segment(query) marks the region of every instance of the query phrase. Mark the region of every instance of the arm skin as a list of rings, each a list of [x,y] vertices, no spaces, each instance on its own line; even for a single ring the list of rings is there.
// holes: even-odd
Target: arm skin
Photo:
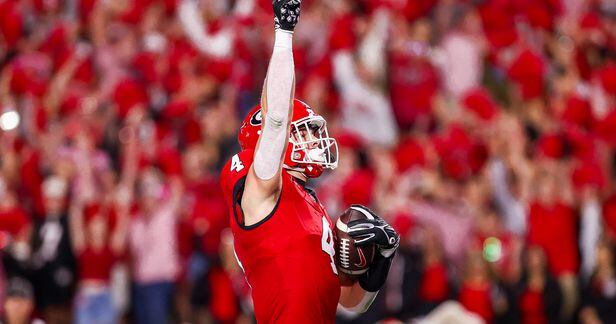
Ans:
[[[366,311],[369,307],[376,296],[376,293],[372,293],[365,291],[357,282],[352,286],[341,286],[341,292],[339,301],[339,305],[345,309],[357,313],[362,313]]]

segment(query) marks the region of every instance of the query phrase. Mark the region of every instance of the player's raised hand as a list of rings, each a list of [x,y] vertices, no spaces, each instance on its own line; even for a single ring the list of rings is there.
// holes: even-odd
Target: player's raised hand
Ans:
[[[276,29],[280,29],[289,32],[293,32],[295,27],[299,20],[301,10],[300,6],[301,4],[301,0],[273,0],[273,8],[275,16],[274,20]]]

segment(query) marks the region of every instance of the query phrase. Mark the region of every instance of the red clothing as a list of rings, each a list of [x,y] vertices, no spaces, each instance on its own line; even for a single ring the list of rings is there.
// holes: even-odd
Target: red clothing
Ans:
[[[410,51],[403,52],[399,51],[391,53],[390,62],[392,67],[390,76],[392,108],[398,124],[404,127],[408,127],[412,125],[420,118],[425,118],[431,116],[432,106],[432,100],[438,89],[439,85],[438,71],[426,58],[416,55]]]
[[[573,209],[563,203],[557,203],[552,206],[547,206],[543,205],[538,202],[533,202],[530,207],[528,240],[530,244],[541,246],[545,250],[549,268],[553,275],[558,276],[567,273],[576,273],[579,263],[577,244],[576,225],[576,217]]]
[[[603,216],[603,221],[605,225],[605,229],[608,234],[611,238],[616,239],[616,195],[612,195],[608,200],[604,202],[602,210]]]
[[[209,279],[210,286],[212,296],[216,297],[212,299],[211,306],[211,311],[212,315],[217,322],[226,323],[234,323],[238,317],[239,309],[236,296],[232,284],[231,280],[228,275],[223,269],[216,267],[210,271],[208,279]]]
[[[88,246],[78,257],[79,280],[98,280],[106,282],[109,282],[111,270],[116,260],[116,258],[111,250],[107,247],[99,251],[96,251]]]
[[[458,299],[459,301],[467,310],[477,314],[489,323],[493,320],[494,314],[493,315],[490,284],[486,283],[480,286],[464,283],[461,288]]]
[[[518,301],[518,307],[520,311],[521,317],[521,322],[525,324],[541,324],[548,323],[547,318],[545,312],[543,300],[543,296],[541,291],[536,291],[527,289],[522,295]]]
[[[252,163],[253,151],[245,150],[234,156],[223,168],[221,179],[225,196],[231,215],[230,225],[234,236],[234,248],[252,290],[256,320],[261,323],[334,323],[336,310],[340,293],[340,285],[334,262],[332,223],[323,206],[300,184],[286,171],[282,171],[282,190],[279,202],[272,213],[259,223],[245,227],[243,223],[243,215],[238,202],[241,198],[245,178]]]
[[[423,272],[420,286],[419,295],[422,301],[431,302],[438,302],[445,301],[449,296],[449,289],[447,271],[443,263],[435,263],[434,264],[428,265]]]
[[[12,236],[16,236],[30,223],[30,219],[24,210],[16,206],[15,207],[4,209],[0,209],[0,232],[8,232]]]

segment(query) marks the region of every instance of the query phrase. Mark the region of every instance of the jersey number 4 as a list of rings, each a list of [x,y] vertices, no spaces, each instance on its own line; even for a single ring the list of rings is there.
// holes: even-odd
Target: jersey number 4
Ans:
[[[334,260],[335,253],[334,244],[334,240],[332,231],[326,218],[323,215],[322,220],[323,229],[322,238],[322,250],[329,255],[331,262],[332,271],[337,275],[338,274],[336,266]]]
[[[230,171],[234,171],[238,172],[244,169],[244,165],[237,154],[232,157]]]

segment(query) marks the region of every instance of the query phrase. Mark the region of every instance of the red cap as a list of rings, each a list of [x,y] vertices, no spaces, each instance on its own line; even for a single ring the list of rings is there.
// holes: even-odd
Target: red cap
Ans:
[[[538,1],[533,1],[531,2],[527,2],[527,5],[524,11],[527,18],[531,26],[549,31],[553,30],[555,14],[544,2]]]
[[[394,155],[397,166],[398,172],[404,172],[415,166],[421,166],[425,164],[425,156],[423,148],[418,141],[414,139],[409,137],[401,141],[395,149],[394,151]]]
[[[369,206],[372,202],[375,178],[372,171],[364,169],[356,171],[350,176],[346,180],[342,187],[342,200],[344,205],[359,204]]]
[[[16,94],[24,94],[26,93],[31,94],[39,98],[43,96],[46,91],[47,86],[46,81],[30,69],[14,64],[12,68],[12,77],[10,83],[11,91]]]
[[[147,83],[153,83],[159,80],[160,76],[156,68],[156,54],[149,52],[142,52],[136,56],[133,62],[133,66],[136,71],[140,74],[143,80]]]
[[[164,117],[168,119],[175,118],[180,118],[184,117],[194,109],[193,105],[191,102],[183,100],[177,100],[167,104],[163,109],[162,113]]]
[[[398,232],[401,237],[407,237],[410,235],[411,231],[415,226],[415,223],[411,214],[405,211],[401,211],[394,214],[392,225],[394,229]]]
[[[478,9],[483,23],[483,29],[490,44],[497,49],[509,46],[517,40],[517,33],[513,19],[513,16],[508,8],[498,5],[496,1],[492,2],[489,2]]]
[[[80,21],[83,23],[87,23],[93,10],[94,10],[95,6],[98,1],[99,0],[79,0],[78,8]]]
[[[98,202],[87,205],[83,210],[84,223],[88,223],[93,219],[96,217],[103,217],[105,216],[101,213],[102,209],[100,204]]]
[[[348,132],[344,132],[334,136],[339,147],[343,147],[352,149],[353,150],[357,150],[363,147],[365,145],[360,137],[353,133]]]
[[[570,145],[574,155],[578,158],[583,160],[590,159],[596,159],[596,137],[590,133],[583,130],[578,127],[567,127],[565,130],[565,134],[567,142]]]
[[[182,172],[182,161],[180,153],[176,149],[166,147],[168,148],[161,148],[159,151],[157,161],[158,159],[158,164],[160,168],[165,174],[170,175],[180,175]]]
[[[345,50],[354,48],[356,42],[352,27],[353,27],[354,17],[349,14],[336,17],[332,23],[333,28],[331,28],[330,43],[330,48],[333,50]]]
[[[608,64],[598,71],[599,76],[602,86],[607,93],[611,95],[616,95],[616,64]]]
[[[16,7],[17,1],[6,1],[1,3],[0,4],[0,33],[9,47],[15,47],[17,43],[21,38],[23,27],[23,19],[21,14]]]
[[[538,55],[529,50],[523,50],[520,54],[514,61],[508,70],[508,74],[511,79],[520,86],[523,99],[527,100],[538,97],[543,93],[544,85],[545,65],[543,59]]]
[[[462,101],[464,107],[471,111],[483,120],[490,120],[497,115],[499,109],[497,105],[493,100],[490,95],[484,88],[478,88],[468,91],[463,98]]]
[[[616,148],[616,107],[614,107],[611,112],[607,114],[604,118],[596,122],[595,126],[595,130],[599,136],[611,146]]]
[[[446,175],[457,180],[463,180],[481,170],[487,158],[487,151],[485,147],[482,143],[476,142],[471,138],[463,128],[458,125],[451,125],[446,133],[434,139],[434,146],[441,160],[441,168]]]
[[[583,15],[580,19],[579,24],[582,30],[587,29],[602,29],[601,19],[599,15],[597,13],[593,12],[587,12],[587,13]]]
[[[202,139],[202,132],[201,125],[197,119],[191,118],[187,122],[183,129],[184,137],[185,142],[190,145],[190,144],[199,143]]]
[[[119,116],[125,118],[132,109],[139,105],[147,106],[148,102],[148,96],[146,90],[143,85],[132,79],[124,79],[117,84],[113,95],[113,99],[117,106],[118,111],[117,112]]]
[[[594,118],[591,106],[589,102],[585,99],[575,95],[568,98],[565,103],[565,109],[562,115],[562,119],[567,123],[575,125],[587,129],[591,127],[594,122]]]
[[[543,156],[550,158],[558,159],[564,156],[565,152],[565,145],[564,140],[560,134],[545,134],[538,140],[537,145],[537,153]]]
[[[603,171],[600,165],[595,161],[590,160],[586,160],[581,162],[572,172],[572,183],[579,189],[590,186],[592,187],[603,188],[607,181],[606,176]]]

